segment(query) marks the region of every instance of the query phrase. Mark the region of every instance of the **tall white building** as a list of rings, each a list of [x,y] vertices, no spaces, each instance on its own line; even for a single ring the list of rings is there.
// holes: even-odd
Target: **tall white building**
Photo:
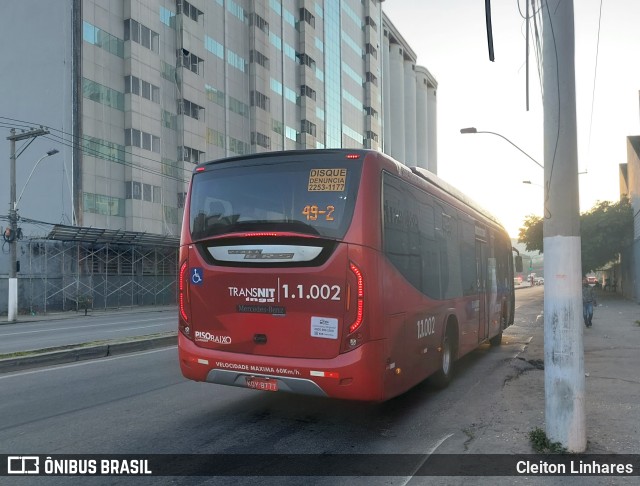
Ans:
[[[382,11],[383,0],[61,0],[54,2],[23,0],[9,4],[0,20],[3,99],[0,115],[0,129],[48,126],[51,134],[39,138],[18,157],[18,191],[39,155],[54,147],[61,153],[42,163],[26,188],[19,214],[46,222],[178,236],[187,184],[195,163],[240,154],[278,150],[344,147],[380,149],[402,162],[437,172],[436,81],[426,68],[416,65],[417,56]],[[0,199],[8,202],[8,187],[1,186]]]

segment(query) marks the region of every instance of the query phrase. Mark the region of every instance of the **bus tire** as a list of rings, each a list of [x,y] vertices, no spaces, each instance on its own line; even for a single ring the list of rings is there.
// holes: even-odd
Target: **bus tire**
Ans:
[[[452,336],[451,328],[448,328],[443,340],[441,356],[441,369],[431,377],[431,383],[438,388],[446,388],[450,382],[452,377],[454,357],[454,346]]]
[[[501,330],[497,335],[491,338],[490,338],[489,342],[491,346],[497,346],[501,345],[502,336],[503,332]]]

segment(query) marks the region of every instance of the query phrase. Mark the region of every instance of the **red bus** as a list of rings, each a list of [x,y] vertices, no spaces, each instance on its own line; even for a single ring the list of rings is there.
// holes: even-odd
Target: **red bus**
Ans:
[[[230,158],[200,164],[195,168],[186,202],[179,261],[179,360],[183,375],[191,380],[265,390],[379,402],[401,394],[430,376],[441,387],[449,382],[454,361],[486,342],[500,344],[503,329],[514,322],[513,258],[509,236],[496,220],[439,178],[424,169],[407,167],[376,151],[339,149],[274,152]]]

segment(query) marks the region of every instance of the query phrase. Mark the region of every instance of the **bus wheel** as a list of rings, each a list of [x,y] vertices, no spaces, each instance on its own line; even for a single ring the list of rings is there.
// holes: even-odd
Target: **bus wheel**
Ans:
[[[448,329],[444,338],[442,346],[441,363],[441,369],[433,375],[430,382],[437,388],[444,388],[450,383],[453,369],[454,353],[452,339]]]
[[[491,346],[497,346],[501,345],[502,335],[503,334],[502,331],[501,332],[489,340]]]

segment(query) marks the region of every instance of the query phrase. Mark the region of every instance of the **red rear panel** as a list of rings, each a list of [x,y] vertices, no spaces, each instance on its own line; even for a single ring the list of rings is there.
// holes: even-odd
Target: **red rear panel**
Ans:
[[[283,268],[232,267],[209,264],[205,255],[215,249],[217,253],[246,254],[259,251],[264,259],[275,253],[292,252],[301,248],[322,249],[319,241],[314,245],[313,239],[307,238],[309,246],[279,245],[277,236],[267,240],[260,238],[263,243],[247,245],[241,243],[212,247],[205,245],[193,245],[189,252],[190,275],[198,274],[197,283],[191,281],[191,323],[194,342],[200,347],[231,352],[284,357],[333,358],[339,354],[350,291],[347,286],[347,244],[336,245],[327,261],[317,267]]]

